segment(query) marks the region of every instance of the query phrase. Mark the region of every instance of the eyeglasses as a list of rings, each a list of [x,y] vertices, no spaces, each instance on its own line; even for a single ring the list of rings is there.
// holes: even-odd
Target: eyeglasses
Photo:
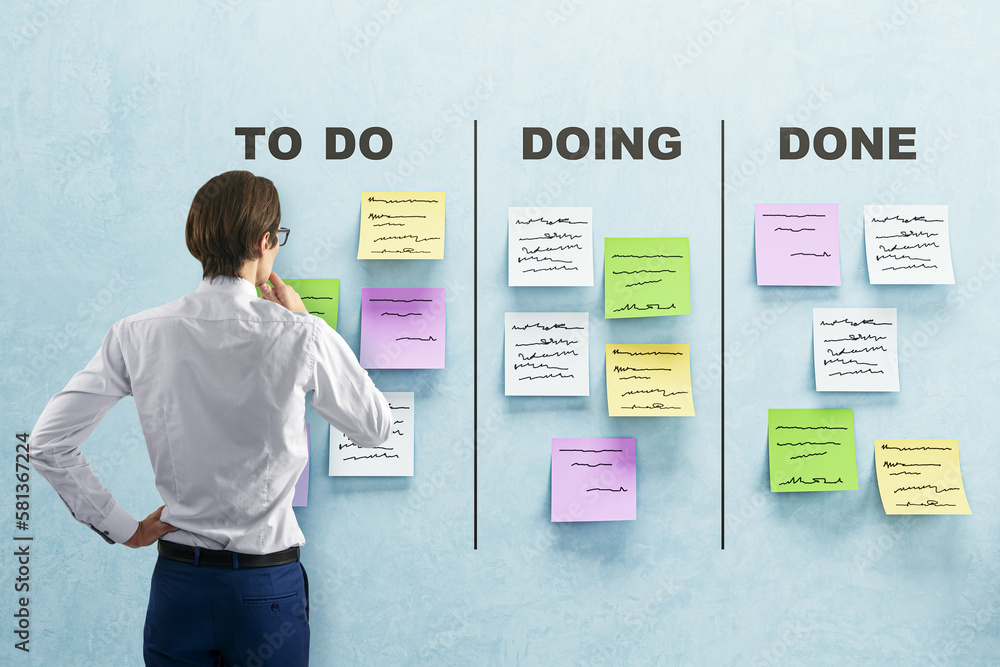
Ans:
[[[276,233],[276,238],[277,236],[279,246],[283,246],[287,241],[290,229],[282,227],[279,227]]]

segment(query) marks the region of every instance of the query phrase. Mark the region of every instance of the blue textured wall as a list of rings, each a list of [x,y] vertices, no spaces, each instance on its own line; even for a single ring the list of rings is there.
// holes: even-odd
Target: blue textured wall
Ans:
[[[112,322],[195,289],[201,269],[183,245],[183,222],[193,193],[210,175],[245,167],[276,182],[292,237],[275,264],[282,276],[340,278],[340,330],[357,352],[362,286],[432,286],[448,288],[447,369],[372,372],[382,390],[417,392],[416,475],[411,479],[327,478],[327,425],[312,411],[313,454],[309,506],[299,510],[312,593],[313,664],[990,664],[1000,656],[996,440],[992,428],[997,370],[997,86],[996,7],[919,2],[817,3],[742,0],[710,3],[444,2],[287,3],[216,0],[123,10],[93,1],[7,1],[0,10],[0,177],[5,281],[0,322],[2,437],[30,429],[48,398],[90,359]],[[137,664],[153,553],[108,546],[73,521],[45,481],[32,475],[31,654],[13,650],[13,541],[2,547],[0,662],[7,664]],[[594,288],[507,288],[506,207],[550,203],[593,207],[598,277],[603,236],[689,236],[692,315],[605,322],[599,277]],[[768,490],[766,416],[768,407],[854,407],[860,490],[853,492],[772,495]],[[810,318],[814,306],[879,306],[899,308],[901,393],[817,395],[813,383]],[[566,525],[549,523],[550,437],[637,437],[639,513],[636,522]],[[590,311],[591,395],[587,398],[504,398],[502,378],[503,311]],[[753,281],[753,204],[786,201],[840,203],[843,288],[757,288]],[[956,286],[868,286],[862,236],[862,205],[885,201],[949,204]],[[886,517],[877,496],[872,451],[875,437],[959,438],[972,517]],[[609,419],[604,391],[603,343],[691,342],[697,418]],[[447,192],[447,242],[444,262],[356,261],[360,191],[383,189]],[[683,155],[674,161],[521,161],[520,128],[674,125],[682,132]],[[916,125],[916,162],[777,160],[777,128],[790,122],[807,127]],[[135,516],[159,506],[134,405],[126,399],[107,416],[83,450],[106,485]],[[479,550],[472,550],[473,117],[479,120]],[[720,551],[720,301],[719,156],[721,119],[726,119],[726,549]],[[325,161],[323,127],[388,127],[396,143],[387,161]],[[303,134],[303,153],[291,162],[272,159],[258,139],[258,159],[246,162],[234,126],[293,126]],[[13,526],[13,445],[4,447],[3,522]]]

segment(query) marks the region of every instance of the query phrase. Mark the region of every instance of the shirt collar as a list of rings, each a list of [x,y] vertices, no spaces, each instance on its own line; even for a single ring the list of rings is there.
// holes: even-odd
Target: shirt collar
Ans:
[[[257,297],[256,287],[248,281],[240,277],[226,276],[216,276],[213,278],[203,278],[196,291],[199,292],[225,292],[245,295],[253,298]]]

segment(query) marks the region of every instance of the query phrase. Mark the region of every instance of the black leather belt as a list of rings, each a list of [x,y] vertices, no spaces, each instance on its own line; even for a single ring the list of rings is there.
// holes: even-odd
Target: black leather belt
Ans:
[[[293,547],[280,551],[267,554],[246,554],[225,550],[213,550],[193,547],[163,540],[158,540],[158,553],[165,558],[180,562],[202,566],[226,567],[235,569],[268,567],[288,564],[299,560],[299,547]]]

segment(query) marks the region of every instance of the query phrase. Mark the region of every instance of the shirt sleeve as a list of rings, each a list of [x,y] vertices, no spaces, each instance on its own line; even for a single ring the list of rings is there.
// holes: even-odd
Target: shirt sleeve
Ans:
[[[324,322],[318,321],[314,335],[315,345],[314,365],[311,384],[306,388],[313,390],[311,402],[321,416],[361,447],[375,447],[385,442],[390,435],[392,420],[391,412],[388,402],[371,380],[366,370],[362,368],[353,352],[340,335]]]
[[[123,322],[118,322],[106,335],[101,348],[84,369],[74,375],[63,390],[51,398],[35,425],[29,439],[31,464],[51,484],[77,520],[95,530],[108,542],[125,542],[133,535],[139,522],[116,503],[109,491],[100,483],[79,448],[93,432],[102,418],[122,397],[131,395],[131,385],[122,351],[121,336]]]

